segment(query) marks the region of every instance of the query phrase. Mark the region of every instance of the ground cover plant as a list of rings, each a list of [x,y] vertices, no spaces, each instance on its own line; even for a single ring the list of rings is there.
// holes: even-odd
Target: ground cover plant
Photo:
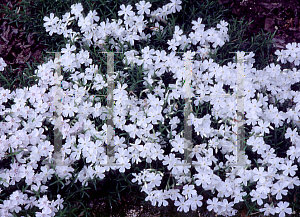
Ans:
[[[154,206],[169,206],[174,204],[179,213],[191,210],[208,210],[222,216],[236,215],[238,211],[246,207],[248,214],[254,212],[283,216],[297,210],[299,178],[299,91],[299,43],[288,44],[285,50],[274,52],[278,57],[276,64],[256,59],[253,52],[245,56],[245,118],[247,167],[235,167],[229,166],[235,160],[236,118],[235,98],[229,97],[203,97],[203,95],[236,94],[236,71],[235,54],[225,53],[221,49],[236,51],[241,47],[233,47],[230,42],[234,37],[232,29],[238,22],[230,24],[223,20],[205,21],[200,17],[191,20],[190,25],[186,20],[179,27],[173,14],[180,12],[185,5],[180,1],[172,1],[161,6],[142,1],[135,4],[122,4],[118,10],[117,16],[100,18],[93,9],[85,11],[81,3],[73,4],[69,10],[61,16],[51,13],[44,18],[44,26],[50,36],[63,38],[60,60],[50,57],[35,70],[34,85],[12,91],[1,87],[1,201],[2,216],[24,215],[47,216],[86,215],[91,214],[89,208],[80,200],[81,210],[74,208],[73,203],[80,198],[86,198],[89,189],[106,188],[107,184],[114,187],[113,191],[107,190],[107,199],[110,204],[122,200],[122,192],[141,191],[138,199],[144,198]],[[193,95],[193,111],[191,116],[193,145],[191,156],[196,165],[177,166],[184,163],[184,105],[185,89],[184,54],[175,52],[193,51],[192,70],[194,78],[191,84]],[[114,55],[115,84],[114,96],[115,102],[114,110],[116,163],[123,166],[107,166],[106,142],[107,134],[107,82],[106,78],[107,70],[106,52],[121,52]],[[59,88],[62,106],[62,148],[58,155],[54,152],[55,100]],[[62,76],[58,77],[55,69],[58,60],[62,67]],[[0,71],[6,67],[2,60]]]

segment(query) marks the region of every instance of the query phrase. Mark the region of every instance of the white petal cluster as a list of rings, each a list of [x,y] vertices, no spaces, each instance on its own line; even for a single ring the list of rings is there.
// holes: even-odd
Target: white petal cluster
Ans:
[[[300,125],[300,95],[298,91],[292,91],[290,86],[300,81],[300,72],[296,69],[283,71],[279,65],[271,64],[262,70],[253,69],[254,53],[245,56],[244,102],[245,112],[245,123],[252,129],[246,143],[257,156],[257,167],[232,167],[237,155],[235,143],[237,130],[236,101],[235,97],[224,97],[226,84],[236,96],[236,77],[237,63],[230,62],[222,66],[216,63],[209,57],[209,53],[229,41],[227,22],[222,21],[216,26],[206,30],[201,18],[192,22],[192,31],[186,34],[177,26],[173,29],[174,34],[167,42],[168,50],[156,50],[147,45],[139,51],[132,49],[138,41],[151,41],[167,24],[168,15],[182,10],[181,0],[170,0],[172,2],[152,12],[150,2],[141,1],[136,4],[137,14],[131,5],[122,5],[118,14],[124,19],[100,21],[96,11],[90,11],[85,17],[82,13],[83,9],[81,3],[72,5],[71,10],[60,19],[52,14],[44,18],[46,31],[51,35],[56,34],[62,35],[69,41],[62,50],[60,59],[51,60],[39,66],[35,73],[39,79],[38,85],[16,90],[12,92],[0,87],[0,160],[7,158],[7,153],[15,153],[15,162],[10,165],[10,169],[0,167],[0,185],[7,187],[14,185],[24,179],[29,188],[25,192],[29,194],[39,189],[43,192],[47,192],[47,181],[56,174],[68,185],[74,172],[73,163],[82,157],[86,164],[79,173],[76,180],[87,186],[89,180],[95,178],[103,179],[107,170],[118,170],[122,173],[143,161],[149,164],[156,161],[163,164],[174,184],[162,190],[161,183],[165,175],[162,171],[148,168],[137,174],[132,181],[142,185],[142,189],[147,195],[146,199],[153,205],[166,206],[173,200],[179,211],[195,210],[205,204],[208,210],[224,216],[232,216],[236,214],[235,204],[242,203],[247,195],[260,209],[266,215],[291,213],[288,202],[284,201],[290,189],[300,185],[296,172],[300,161],[300,137],[297,129]],[[129,85],[125,81],[129,73],[120,72],[112,78],[117,79],[113,95],[115,102],[113,109],[115,127],[127,134],[133,142],[125,142],[126,137],[118,135],[113,136],[115,156],[111,157],[106,152],[107,137],[112,134],[111,126],[104,122],[108,116],[108,108],[97,100],[98,95],[90,95],[91,90],[101,93],[108,86],[107,77],[98,71],[105,66],[97,64],[88,51],[84,49],[86,45],[90,47],[99,48],[104,52],[106,48],[124,53],[123,63],[129,68],[135,66],[144,68],[143,98],[127,90]],[[182,52],[186,49],[193,49],[191,64],[192,74],[191,91],[196,106],[210,103],[211,113],[200,117],[193,111],[188,118],[191,126],[203,142],[188,149],[182,130],[178,126],[182,122],[177,115],[179,111],[177,101],[185,99],[185,57],[176,55],[177,50]],[[58,209],[63,209],[59,194],[56,201],[49,201],[46,196],[37,199],[15,190],[0,206],[1,217],[13,212],[18,213],[23,204],[26,210],[35,206],[42,210],[36,216],[54,216]],[[290,140],[291,144],[284,157],[279,157],[271,146],[265,142],[263,136],[275,130],[271,124],[277,128],[286,123],[293,123],[297,126],[293,129],[288,127],[284,136]],[[299,65],[300,44],[288,44],[286,51],[275,51],[282,63],[289,61]],[[55,126],[60,130],[64,142],[59,153],[54,151],[55,142],[47,140],[48,128],[45,123]],[[170,71],[176,82],[166,87],[160,77]],[[286,112],[279,111],[275,104],[282,104],[288,101],[293,102]],[[208,191],[215,196],[205,202],[198,189]],[[187,149],[194,162],[190,165],[182,158]],[[68,78],[56,74],[57,65],[61,65],[63,72],[71,74]],[[156,128],[166,126],[168,142]],[[213,127],[213,119],[221,119],[218,127]],[[42,172],[37,172],[38,164],[43,158]],[[14,102],[10,109],[3,105],[9,100]],[[80,32],[74,31],[71,26],[76,24],[80,27]],[[217,152],[225,157],[222,161],[214,156]],[[167,155],[164,148],[167,144],[172,148]],[[151,29],[152,34],[144,35],[145,28]],[[0,58],[0,71],[6,66]],[[251,161],[246,155],[246,163],[250,165]],[[217,175],[223,170],[225,177]],[[74,42],[79,42],[80,47],[75,47]],[[271,197],[275,202],[268,204]],[[249,191],[249,185],[255,186]],[[58,114],[58,118],[52,114]],[[52,169],[50,162],[54,164]]]
[[[4,69],[7,65],[5,61],[4,62],[3,58],[0,57],[0,71],[4,71]]]

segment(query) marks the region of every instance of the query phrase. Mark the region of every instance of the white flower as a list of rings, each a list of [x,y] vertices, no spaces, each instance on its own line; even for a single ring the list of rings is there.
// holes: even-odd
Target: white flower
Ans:
[[[266,216],[268,216],[270,214],[274,215],[276,213],[276,209],[278,208],[273,207],[266,203],[265,205],[264,203],[264,208],[261,208],[260,211],[265,213],[263,214]]]
[[[210,206],[207,206],[207,208],[209,211],[214,210],[212,211],[217,212],[219,211],[220,203],[222,203],[218,201],[218,198],[214,197],[213,200],[209,199],[207,200],[207,204]]]
[[[175,51],[177,50],[177,46],[179,46],[179,42],[176,42],[175,39],[171,39],[173,40],[168,40],[167,44],[171,46],[168,47],[169,50],[173,49],[171,50]]]
[[[282,194],[285,195],[287,195],[288,190],[287,192],[287,190],[283,190],[284,187],[285,189],[286,185],[282,183],[277,184],[279,183],[275,183],[272,187],[271,191],[272,195],[275,195],[276,193],[276,200],[281,200],[282,198]]]
[[[173,36],[176,41],[180,41],[181,40],[181,36],[183,32],[179,27],[180,26],[175,26],[175,31],[173,35]]]
[[[287,207],[289,206],[289,203],[288,202],[284,202],[280,201],[277,205],[276,209],[276,213],[279,213],[279,217],[284,217],[285,215],[285,213],[291,214],[292,213],[292,209]]]
[[[181,197],[178,202],[177,199],[174,204],[176,206],[178,206],[177,210],[181,212],[184,211],[184,212],[188,212],[191,204],[191,201],[189,200],[185,200],[185,198],[183,197]]]
[[[176,11],[179,12],[182,8],[181,3],[183,2],[180,0],[171,0],[171,4],[170,2],[167,6],[171,9],[169,10],[173,13],[176,13]]]
[[[54,17],[54,14],[52,13],[50,13],[50,17],[44,17],[43,21],[44,19],[44,22],[45,20],[44,27],[50,27],[58,23],[59,19],[58,17]]]
[[[83,8],[81,3],[78,3],[71,6],[71,13],[75,15],[76,18],[80,18],[78,17],[80,16],[82,11],[83,11]]]
[[[7,65],[4,60],[4,59],[0,57],[0,71],[4,71],[4,69]]]
[[[142,14],[141,15],[145,13],[148,14],[150,14],[150,12],[149,8],[151,7],[151,3],[149,2],[145,3],[145,1],[140,1],[140,2],[135,4],[138,11],[138,14]]]
[[[57,166],[55,169],[56,172],[59,177],[59,178],[63,179],[61,178],[68,178],[72,177],[71,171],[72,172],[75,170],[71,167],[67,166]]]
[[[197,191],[194,189],[194,185],[184,185],[183,188],[182,194],[185,195],[189,196],[187,197],[189,198],[197,195]]]
[[[132,12],[131,9],[132,11],[132,7],[133,6],[129,5],[125,7],[125,6],[123,3],[120,7],[121,9],[122,10],[118,11],[118,16],[120,16],[124,15],[124,19],[126,19],[128,15],[129,16],[133,16],[134,14],[133,10]]]

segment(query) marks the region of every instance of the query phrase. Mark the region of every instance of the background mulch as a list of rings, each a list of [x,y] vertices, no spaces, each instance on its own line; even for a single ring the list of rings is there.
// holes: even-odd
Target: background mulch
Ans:
[[[300,1],[296,0],[219,0],[219,3],[227,8],[231,9],[231,16],[240,18],[244,17],[246,21],[252,22],[249,27],[249,29],[245,31],[245,36],[251,36],[258,33],[262,30],[266,32],[269,31],[273,33],[276,29],[276,32],[273,40],[277,49],[281,49],[285,48],[285,45],[289,43],[296,42],[300,43],[300,24],[299,20],[300,10]]]
[[[41,62],[42,53],[47,47],[36,40],[35,33],[33,32],[28,34],[26,33],[24,24],[20,23],[17,25],[14,23],[10,23],[10,21],[6,18],[10,16],[10,14],[5,14],[0,12],[0,56],[4,59],[8,66],[11,66],[14,74],[22,74],[23,69],[28,67],[27,63],[36,61]],[[11,1],[4,0],[0,0],[0,8],[3,9],[7,5],[11,11],[16,10],[18,14],[21,9],[19,0],[9,0]]]

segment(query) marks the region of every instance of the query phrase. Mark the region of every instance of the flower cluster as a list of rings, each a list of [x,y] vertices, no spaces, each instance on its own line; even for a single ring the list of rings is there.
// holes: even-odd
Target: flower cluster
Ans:
[[[272,145],[265,142],[263,137],[286,122],[295,124],[300,128],[300,92],[290,90],[292,85],[300,81],[300,74],[297,69],[282,71],[279,65],[271,64],[263,70],[253,69],[254,53],[245,56],[245,123],[252,129],[246,143],[251,152],[257,154],[257,166],[232,167],[237,153],[235,144],[237,127],[236,105],[234,97],[221,97],[226,93],[224,85],[228,86],[233,94],[237,94],[236,85],[236,76],[237,64],[232,62],[222,66],[209,57],[209,53],[229,41],[227,22],[221,21],[216,28],[205,29],[201,18],[192,22],[192,32],[185,34],[179,26],[175,26],[173,36],[167,41],[169,54],[164,50],[156,50],[148,46],[139,51],[129,49],[136,41],[151,40],[159,31],[164,29],[160,22],[166,22],[167,16],[181,10],[181,0],[172,0],[168,5],[150,12],[151,3],[143,1],[136,4],[137,13],[133,11],[131,6],[122,5],[118,15],[125,19],[103,21],[98,25],[99,18],[96,11],[90,11],[85,17],[82,13],[83,9],[81,3],[72,5],[71,12],[65,14],[61,20],[52,14],[44,19],[46,31],[51,35],[55,33],[64,35],[69,41],[64,48],[60,59],[50,60],[37,68],[36,72],[40,82],[35,86],[10,91],[0,87],[0,113],[4,120],[0,122],[0,160],[8,158],[8,153],[15,155],[15,162],[10,164],[10,168],[0,168],[0,185],[7,187],[14,185],[24,179],[29,188],[26,192],[30,194],[37,191],[47,194],[47,183],[55,174],[68,184],[74,172],[73,163],[83,157],[86,164],[75,179],[85,185],[93,178],[103,179],[107,170],[118,170],[122,173],[143,161],[150,163],[158,161],[165,165],[173,185],[162,187],[162,178],[166,175],[164,171],[146,168],[140,173],[132,173],[135,177],[132,181],[142,185],[142,189],[147,195],[146,199],[153,205],[167,206],[172,200],[179,210],[186,212],[203,206],[219,215],[229,216],[237,213],[235,205],[243,202],[246,196],[252,199],[265,215],[291,213],[288,202],[284,201],[290,189],[300,185],[299,177],[295,176],[300,160],[300,138],[296,127],[287,129],[284,137],[292,142],[285,157],[278,157]],[[106,154],[105,147],[110,126],[105,122],[108,111],[104,103],[98,102],[90,95],[90,91],[101,93],[108,85],[106,77],[100,71],[83,45],[93,46],[105,51],[105,47],[118,51],[125,49],[124,64],[143,66],[144,74],[143,91],[147,97],[142,98],[127,91],[128,86],[124,81],[129,75],[123,72],[118,72],[117,88],[113,90],[115,127],[126,133],[132,142],[125,142],[126,137],[114,135],[115,161]],[[178,101],[184,100],[185,58],[176,56],[177,51],[183,52],[185,48],[200,51],[191,53],[193,78],[191,88],[195,106],[199,106],[209,102],[211,106],[211,113],[199,118],[195,111],[188,117],[198,139],[205,142],[194,144],[190,152],[193,163],[188,165],[183,157],[186,148],[183,133],[179,126],[181,122],[178,115]],[[0,213],[4,216],[20,210],[22,205],[28,208],[35,206],[42,210],[37,216],[53,216],[62,206],[62,199],[58,196],[57,201],[49,201],[46,195],[37,200],[34,196],[30,197],[16,190],[11,196],[0,205]],[[54,152],[54,142],[47,140],[45,122],[56,125],[61,122],[61,131],[64,142],[59,153]],[[167,72],[171,72],[176,84],[164,85],[161,76]],[[289,100],[294,102],[287,112],[279,111],[274,102],[282,104]],[[61,64],[64,72],[69,72],[69,77],[57,76],[55,69],[57,64]],[[59,97],[62,107],[60,119],[55,119],[54,114],[58,112],[56,102]],[[166,127],[168,133],[167,138],[156,130],[161,123]],[[211,192],[214,196],[204,202],[200,190]],[[294,53],[281,51],[288,60],[297,62]],[[212,123],[214,119],[220,120],[220,127],[214,128]],[[75,32],[70,26],[77,22],[80,32]],[[167,154],[162,144],[171,146],[171,152]],[[14,102],[9,109],[4,104],[9,101]],[[245,155],[247,165],[254,163]],[[55,160],[53,167],[45,160]],[[102,126],[96,126],[95,120],[102,122]],[[224,160],[217,158],[218,154],[224,156]],[[146,27],[152,34],[145,34]],[[273,202],[268,204],[269,198],[273,198]],[[81,47],[74,46],[77,41]],[[145,21],[144,14],[150,19]],[[43,162],[42,167],[37,164]],[[62,88],[58,87],[61,82]]]
[[[300,65],[300,43],[296,43],[294,41],[291,45],[290,43],[286,45],[287,50],[280,50],[282,51],[277,50],[275,53],[278,57],[278,61],[281,61],[281,63],[286,63],[287,61],[291,63],[293,63],[293,61],[296,66]]]

